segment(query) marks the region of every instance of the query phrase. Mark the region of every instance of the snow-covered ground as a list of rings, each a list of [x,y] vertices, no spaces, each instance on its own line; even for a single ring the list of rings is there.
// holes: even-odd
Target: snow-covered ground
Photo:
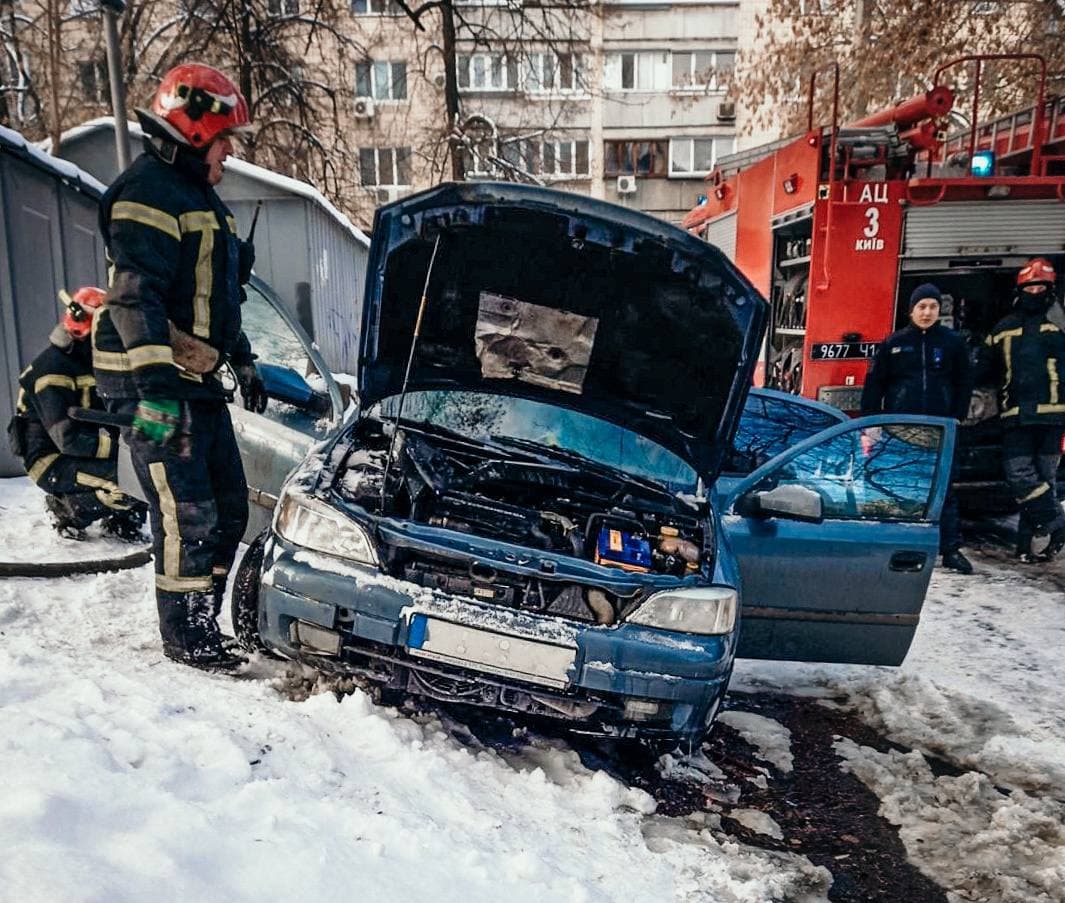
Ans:
[[[727,840],[708,819],[670,819],[654,814],[653,798],[583,764],[564,743],[537,738],[517,752],[488,749],[431,716],[412,717],[373,704],[366,695],[300,694],[302,675],[259,662],[259,679],[236,680],[183,668],[164,659],[159,650],[149,567],[127,572],[45,580],[0,580],[0,901],[282,900],[447,901],[796,901],[825,899],[832,876],[800,856],[774,853]],[[911,860],[951,892],[951,900],[1065,900],[1065,702],[1062,693],[1065,599],[1033,579],[982,561],[974,579],[936,573],[915,646],[901,670],[740,662],[733,686],[821,696],[826,705],[846,706],[913,753],[881,753],[841,738],[836,747],[845,765],[882,799],[882,815],[897,825]],[[46,525],[39,491],[19,478],[0,481],[0,560],[61,560],[115,548],[99,539],[76,545],[57,539]],[[753,713],[727,712],[723,717],[778,772],[791,768],[790,734],[781,724]],[[763,812],[735,809],[733,819],[771,837],[780,829]],[[662,767],[712,774],[715,766],[696,757]],[[934,772],[921,751],[956,764],[959,777]]]

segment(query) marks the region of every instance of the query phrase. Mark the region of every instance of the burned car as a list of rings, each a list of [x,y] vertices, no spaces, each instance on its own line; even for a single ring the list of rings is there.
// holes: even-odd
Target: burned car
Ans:
[[[936,550],[953,426],[947,421],[896,414],[847,421],[820,404],[748,389],[767,317],[765,301],[718,250],[654,218],[591,199],[530,186],[481,184],[443,185],[377,211],[365,297],[357,415],[299,466],[281,491],[271,527],[251,545],[238,574],[232,618],[242,644],[421,696],[564,720],[578,731],[688,741],[699,739],[717,712],[737,655],[893,664],[901,662],[915,630]]]

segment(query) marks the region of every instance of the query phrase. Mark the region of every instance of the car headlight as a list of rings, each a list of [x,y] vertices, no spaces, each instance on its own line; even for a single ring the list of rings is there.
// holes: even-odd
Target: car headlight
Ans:
[[[274,529],[285,540],[299,546],[373,566],[378,563],[375,551],[365,530],[341,513],[319,500],[296,491],[284,491],[280,499],[274,521]]]
[[[627,620],[631,623],[695,634],[712,635],[722,635],[731,632],[735,625],[738,603],[738,597],[735,589],[725,586],[710,586],[659,592],[648,598]]]

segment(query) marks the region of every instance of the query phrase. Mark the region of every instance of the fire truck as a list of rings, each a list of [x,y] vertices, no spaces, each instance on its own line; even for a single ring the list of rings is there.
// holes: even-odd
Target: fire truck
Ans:
[[[682,226],[720,247],[770,300],[771,318],[756,383],[827,402],[851,413],[858,411],[864,378],[879,342],[908,320],[907,298],[917,285],[932,281],[943,291],[942,319],[976,347],[1011,306],[1016,273],[1031,256],[1044,256],[1065,273],[1065,97],[1046,96],[1046,61],[1036,54],[969,55],[941,65],[928,92],[847,125],[838,125],[840,68],[835,63],[810,75],[806,133],[722,158],[707,180],[706,199],[686,215]],[[961,482],[980,496],[984,507],[1005,507],[988,492],[1001,487],[999,433],[993,392],[977,392],[961,437]],[[1031,106],[1008,115],[981,121],[979,92],[990,65],[1032,70]],[[814,97],[826,74],[832,77],[832,124],[814,127]],[[965,85],[971,101],[955,114],[954,81]],[[969,121],[965,129],[950,130],[960,113]],[[1065,314],[1058,304],[1052,314],[1065,328]]]

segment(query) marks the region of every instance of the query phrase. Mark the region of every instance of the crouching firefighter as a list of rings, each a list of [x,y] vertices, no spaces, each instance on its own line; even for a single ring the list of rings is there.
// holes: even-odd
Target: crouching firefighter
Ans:
[[[13,453],[21,459],[31,479],[46,493],[46,504],[58,533],[72,539],[84,540],[86,527],[101,520],[104,532],[126,541],[141,541],[146,512],[144,504],[121,491],[117,484],[117,431],[70,417],[73,409],[102,409],[93,377],[89,337],[93,316],[104,300],[104,291],[94,287],[81,287],[71,296],[64,290],[58,295],[65,308],[62,318],[49,337],[49,345],[20,374],[16,412],[7,429]]]
[[[235,371],[247,406],[257,405],[263,391],[241,323],[241,287],[250,277],[254,248],[236,237],[234,219],[213,188],[223,176],[223,162],[233,152],[232,135],[251,126],[246,101],[229,77],[206,65],[184,64],[166,73],[148,110],[137,110],[145,135],[145,153],[115,180],[101,201],[100,224],[113,269],[112,284],[93,331],[93,360],[99,390],[111,411],[123,415],[131,425],[126,433],[137,475],[149,503],[154,542],[156,595],[164,654],[177,662],[215,670],[233,669],[243,662],[229,638],[222,635],[217,623],[227,579],[248,519],[247,486],[218,369],[228,361]]]
[[[1056,497],[1056,473],[1060,462],[1062,438],[1065,433],[1065,333],[1047,317],[1054,300],[1055,271],[1047,259],[1036,258],[1028,262],[1018,274],[1014,311],[994,327],[986,340],[981,359],[981,382],[995,384],[999,394],[1005,476],[1020,508],[1017,556],[1023,562],[1048,561],[1065,547],[1065,515]],[[1036,555],[1032,550],[1033,535],[1051,535],[1046,549]]]

